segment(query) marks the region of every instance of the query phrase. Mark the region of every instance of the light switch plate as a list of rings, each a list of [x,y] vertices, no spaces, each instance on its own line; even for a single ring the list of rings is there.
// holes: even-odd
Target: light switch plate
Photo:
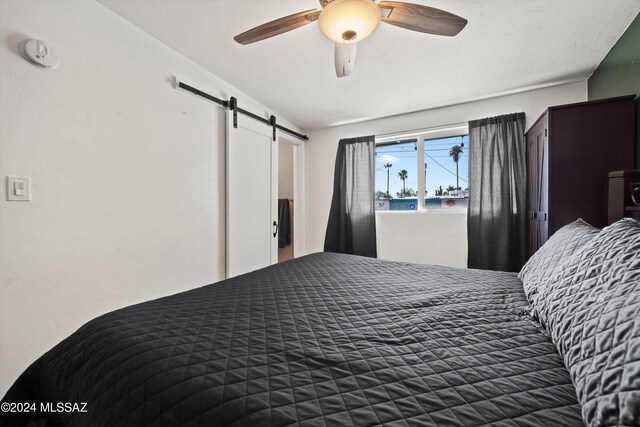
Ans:
[[[7,176],[7,201],[31,201],[30,181],[30,177],[19,177]]]

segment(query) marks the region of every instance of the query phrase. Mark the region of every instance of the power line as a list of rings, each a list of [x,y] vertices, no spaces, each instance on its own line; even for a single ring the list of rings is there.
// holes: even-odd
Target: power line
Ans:
[[[467,180],[463,178],[451,171],[441,164],[431,156],[429,154],[425,153],[426,156],[430,158],[438,165],[445,170],[450,173],[454,176],[456,176],[460,179],[468,183],[468,180]]]
[[[377,150],[376,155],[382,154],[395,153],[401,153],[414,152],[418,150],[413,149],[407,150],[398,150],[382,151],[378,151]]]
[[[425,141],[425,146],[451,146],[451,147],[455,145],[460,145],[458,144],[452,144],[451,142],[443,143],[432,143],[428,141]]]
[[[417,151],[414,149],[410,149],[412,150],[395,150],[380,152],[376,152],[376,156],[381,155],[395,153],[411,153]],[[426,151],[450,151],[450,148],[428,148],[424,150]]]

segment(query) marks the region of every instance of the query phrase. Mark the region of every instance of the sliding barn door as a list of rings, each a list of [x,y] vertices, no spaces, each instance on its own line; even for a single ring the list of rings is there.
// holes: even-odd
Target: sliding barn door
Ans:
[[[277,143],[272,140],[272,128],[248,117],[238,116],[237,128],[233,127],[233,114],[230,110],[227,121],[227,211],[226,215],[227,231],[227,250],[226,257],[227,277],[232,277],[277,263]]]

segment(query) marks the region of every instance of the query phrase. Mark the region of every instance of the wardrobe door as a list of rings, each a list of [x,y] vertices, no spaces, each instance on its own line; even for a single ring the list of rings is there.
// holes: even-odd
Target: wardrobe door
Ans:
[[[546,134],[546,116],[544,116],[530,129],[526,137],[528,158],[527,167],[527,186],[528,244],[528,256],[533,255],[537,250],[548,239],[548,195],[548,161],[547,157],[548,149],[548,144]]]
[[[536,179],[538,166],[537,161],[538,158],[537,153],[537,140],[531,136],[531,131],[527,135],[527,153],[528,157],[527,162],[527,207],[528,229],[528,256],[531,257],[537,248],[537,241],[536,237],[538,233],[537,224],[535,220],[535,201],[538,197],[538,188]]]
[[[537,177],[539,189],[537,201],[537,212],[536,219],[538,223],[538,248],[544,244],[549,239],[549,210],[548,197],[550,188],[549,183],[549,143],[547,127],[543,131],[538,134],[538,173]]]

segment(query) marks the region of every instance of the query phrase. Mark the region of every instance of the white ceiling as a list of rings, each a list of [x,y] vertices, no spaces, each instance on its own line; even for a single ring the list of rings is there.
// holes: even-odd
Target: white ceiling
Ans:
[[[100,0],[104,5],[161,41],[306,130],[454,104],[522,89],[587,78],[597,66],[640,10],[640,0],[413,0],[413,2],[443,9],[468,19],[468,25],[456,38],[442,37],[413,32],[382,23],[375,33],[358,45],[355,69],[351,76],[339,80],[335,75],[333,61],[333,42],[324,37],[315,23],[276,37],[245,46],[235,43],[233,36],[259,24],[300,11],[320,7],[316,0]]]

